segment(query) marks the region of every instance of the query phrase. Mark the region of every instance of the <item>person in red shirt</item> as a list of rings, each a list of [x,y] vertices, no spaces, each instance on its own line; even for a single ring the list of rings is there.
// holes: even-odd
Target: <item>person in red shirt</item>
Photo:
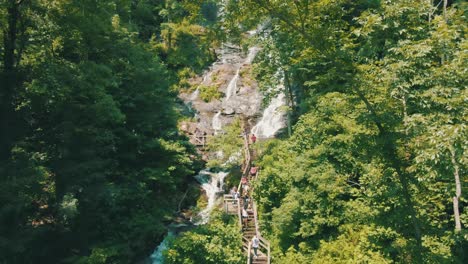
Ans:
[[[244,175],[243,177],[242,175],[241,182],[242,185],[247,184],[247,179]]]
[[[257,172],[257,170],[258,170],[256,166],[252,166],[250,170],[250,175],[253,176],[251,177],[256,176]]]
[[[256,138],[255,134],[252,134],[251,139],[252,143],[255,143],[257,138]]]

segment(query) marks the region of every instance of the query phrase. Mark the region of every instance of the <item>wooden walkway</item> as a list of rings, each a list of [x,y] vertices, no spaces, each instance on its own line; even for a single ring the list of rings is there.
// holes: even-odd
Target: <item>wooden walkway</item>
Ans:
[[[258,221],[258,217],[256,204],[252,197],[253,191],[251,184],[259,174],[258,170],[255,176],[250,176],[251,162],[252,164],[251,152],[247,135],[244,135],[244,154],[245,158],[243,166],[242,176],[247,179],[247,183],[243,185],[249,186],[247,191],[249,199],[244,199],[244,195],[236,199],[230,194],[224,195],[224,209],[226,213],[239,216],[238,217],[242,233],[242,249],[247,256],[247,264],[270,264],[271,260],[270,251],[270,243],[261,236]],[[252,238],[256,235],[260,243],[257,252],[257,257],[254,256],[254,251],[252,245]],[[238,192],[242,195],[243,188],[242,179],[238,186]],[[242,210],[244,207],[247,212],[246,220],[242,218]]]

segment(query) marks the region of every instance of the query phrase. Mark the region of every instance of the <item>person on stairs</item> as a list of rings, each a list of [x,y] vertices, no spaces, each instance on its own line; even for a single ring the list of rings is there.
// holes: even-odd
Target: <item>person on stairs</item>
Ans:
[[[233,199],[232,204],[235,204],[237,199],[236,195],[237,193],[237,188],[235,185],[230,191],[230,196],[231,194],[234,200]]]
[[[242,212],[243,226],[247,227],[248,221],[248,214],[245,208],[244,209],[243,207]],[[243,228],[244,230],[244,227]]]
[[[258,168],[255,166],[256,165],[252,163],[252,167],[250,169],[250,173],[251,177],[255,177],[257,173]]]
[[[258,235],[254,235],[252,239],[252,245],[254,252],[254,257],[257,258],[258,256],[257,252],[259,245],[259,240],[257,236]]]
[[[240,194],[239,191],[236,191],[234,195],[234,199],[236,200],[236,203],[239,203]]]
[[[250,209],[250,197],[247,192],[243,197],[243,203],[244,205],[243,207],[246,211],[249,207]]]

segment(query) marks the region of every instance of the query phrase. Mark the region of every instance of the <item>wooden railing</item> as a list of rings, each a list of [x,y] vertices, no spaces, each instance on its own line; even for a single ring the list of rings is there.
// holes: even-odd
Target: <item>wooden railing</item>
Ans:
[[[247,264],[251,264],[251,258],[252,258],[251,254],[252,248],[251,249],[252,244],[253,243],[249,241],[248,247],[247,260]]]
[[[255,234],[259,240],[259,246],[258,250],[264,255],[266,255],[266,260],[268,264],[272,263],[271,262],[270,251],[270,242],[262,237],[260,233],[257,210],[256,204],[252,197],[253,188],[250,186],[252,188],[249,188],[250,206],[253,212],[253,219],[255,227]],[[242,176],[247,178],[249,186],[253,179],[254,178],[250,177],[251,159],[251,154],[247,135],[243,135],[244,141],[244,145],[243,147],[245,156],[242,173]],[[243,230],[242,211],[242,204],[240,200],[243,198],[234,199],[233,195],[227,194],[224,197],[224,206],[227,213],[233,213],[229,209],[229,205],[233,204],[237,205],[237,213],[241,230]],[[252,243],[251,239],[243,235],[242,238],[242,248],[246,248],[247,252],[247,264],[251,264],[252,254]],[[241,192],[242,190],[242,181],[240,181],[238,187],[238,191]],[[261,171],[257,171],[257,178],[259,175]]]
[[[244,177],[248,177],[251,165],[251,158],[248,140],[248,136],[245,134],[243,135],[244,141],[244,145],[243,147],[245,159],[244,160],[242,175]],[[238,191],[240,192],[242,184],[241,180],[238,185]]]
[[[239,223],[239,225],[242,229],[242,221],[240,201],[239,199],[235,199],[233,195],[229,194],[225,194],[223,198],[223,206],[225,210],[225,212],[229,214],[233,214],[238,215]],[[229,206],[235,206],[238,208],[235,210],[230,210]]]
[[[207,140],[208,136],[206,135],[199,135],[193,134],[191,135],[190,136],[190,142],[194,145],[198,147],[205,147],[207,143]]]
[[[256,235],[259,240],[259,251],[265,253],[267,258],[267,263],[269,264],[271,263],[270,246],[270,242],[262,237],[260,232],[257,209],[256,204],[252,196],[250,194],[250,201],[254,216],[255,232]],[[243,176],[248,178],[250,183],[253,179],[250,174],[251,162],[251,155],[249,145],[248,138],[245,134],[244,139],[244,148],[246,160],[244,167]],[[252,252],[252,243],[250,240],[249,243],[247,255],[248,259],[247,263],[250,264],[252,255],[251,250]],[[257,170],[255,178],[258,178],[260,174],[260,170]],[[249,192],[253,192],[253,188],[251,188]]]
[[[257,209],[255,201],[254,202],[253,198],[251,202],[254,215],[255,227],[255,228],[258,240],[259,238],[260,244],[259,242],[260,247],[260,251],[266,253],[267,257],[268,264],[270,264],[271,260],[270,249],[270,242],[261,236],[260,231],[258,217]],[[259,171],[257,171],[256,177],[259,177],[260,173],[260,169]],[[250,249],[248,255],[250,255]]]
[[[243,168],[244,166],[242,175],[245,176],[247,176],[248,175],[251,163],[251,157],[249,145],[248,140],[248,136],[245,134],[243,135],[244,139],[244,147],[243,145],[244,155],[245,157],[243,166]]]

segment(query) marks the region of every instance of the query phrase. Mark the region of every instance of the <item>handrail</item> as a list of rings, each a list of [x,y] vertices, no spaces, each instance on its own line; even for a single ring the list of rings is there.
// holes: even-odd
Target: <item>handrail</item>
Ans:
[[[261,252],[266,253],[267,257],[267,263],[270,264],[271,261],[270,242],[261,236],[260,231],[256,204],[252,196],[253,188],[249,188],[248,192],[250,197],[250,202],[254,217],[255,234],[259,240],[259,247],[261,247]],[[253,177],[250,177],[251,157],[248,138],[246,134],[243,135],[244,141],[244,151],[245,155],[243,173],[242,171],[242,176],[248,179],[249,186]],[[242,236],[242,247],[245,247],[244,241],[248,242],[247,258],[248,256],[247,264],[251,264],[252,250],[252,241],[246,237]],[[237,202],[238,202],[238,211],[239,225],[243,231],[243,225],[241,209],[241,200],[240,196]],[[232,201],[232,195],[225,195],[225,201]],[[242,183],[242,179],[238,186],[238,191],[241,192]],[[258,179],[261,170],[257,170],[257,177]]]
[[[271,260],[270,251],[270,242],[261,236],[260,231],[258,218],[258,214],[256,204],[253,198],[251,200],[252,207],[254,214],[255,231],[258,239],[259,239],[260,243],[259,244],[262,248],[266,250],[267,254],[267,260],[268,264],[270,264]],[[256,178],[258,178],[260,174],[260,170],[258,170],[257,173]],[[253,192],[253,187],[252,190]]]
[[[250,169],[251,158],[249,148],[247,135],[245,134],[243,135],[244,139],[244,150],[245,156],[244,165],[244,169],[242,173],[242,176],[247,176]],[[240,180],[238,187],[238,191],[240,192],[242,184],[242,183]]]
[[[200,135],[192,134],[188,136],[193,140],[191,142],[196,145],[199,146],[205,146],[207,143],[207,139],[211,136],[205,135]]]
[[[250,167],[251,162],[251,158],[249,146],[248,139],[246,134],[244,134],[244,148],[245,156],[246,156],[244,169],[243,174],[243,176],[246,176],[248,174]]]
[[[257,236],[260,236],[259,228],[258,224],[258,220],[257,213],[256,203],[252,200],[253,211],[254,213],[255,229]]]
[[[242,225],[242,221],[241,208],[240,210],[241,206],[239,198],[238,201],[238,216],[240,229],[242,232],[243,227]]]
[[[248,246],[247,262],[247,264],[250,264],[251,262],[251,249],[252,243],[253,242],[249,241]]]

